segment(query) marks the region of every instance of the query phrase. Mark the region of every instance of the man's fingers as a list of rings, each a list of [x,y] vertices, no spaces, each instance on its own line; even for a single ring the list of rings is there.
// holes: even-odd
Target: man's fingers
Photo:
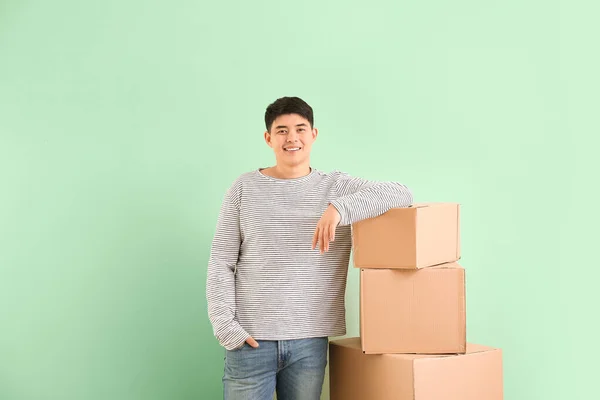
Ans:
[[[322,253],[328,251],[330,247],[329,244],[330,242],[335,241],[335,234],[336,228],[334,224],[323,225],[320,223],[316,228],[313,236],[312,245],[312,249],[314,249],[318,246],[320,252]]]
[[[249,337],[246,341],[250,346],[254,348],[258,348],[259,346],[259,344],[251,337]]]
[[[319,226],[318,237],[318,247],[321,254],[323,250],[323,227],[321,226]]]

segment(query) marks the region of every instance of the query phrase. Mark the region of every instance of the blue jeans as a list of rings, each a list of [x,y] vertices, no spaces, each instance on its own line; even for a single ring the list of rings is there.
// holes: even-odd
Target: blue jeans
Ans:
[[[277,392],[277,400],[319,400],[321,394],[327,362],[328,337],[292,340],[272,341],[257,340],[259,347],[254,349],[246,343],[240,348],[226,352],[224,374],[223,379],[225,400],[273,400],[274,393]]]

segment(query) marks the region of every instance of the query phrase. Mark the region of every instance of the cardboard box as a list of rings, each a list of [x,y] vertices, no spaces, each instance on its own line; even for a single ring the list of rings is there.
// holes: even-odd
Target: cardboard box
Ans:
[[[394,208],[377,217],[362,220],[352,225],[353,265],[358,268],[385,268],[416,269],[459,260],[461,256],[460,251],[460,227],[459,204],[453,203],[419,203],[410,207],[402,208]]]
[[[362,341],[362,350],[368,354],[399,353],[441,354],[460,353],[466,352],[466,320],[465,269],[455,262],[414,270],[374,269],[360,269],[360,333]]]
[[[329,351],[330,400],[503,400],[503,378],[502,353],[500,349],[468,343],[466,355],[418,355],[396,354],[371,355],[362,353],[359,337],[331,341]]]

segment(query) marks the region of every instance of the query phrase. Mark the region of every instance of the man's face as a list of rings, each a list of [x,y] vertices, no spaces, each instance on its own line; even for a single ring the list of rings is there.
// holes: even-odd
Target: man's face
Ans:
[[[273,148],[278,164],[283,164],[289,166],[295,166],[308,161],[312,144],[316,138],[318,133],[316,128],[310,128],[309,121],[297,114],[282,115],[275,119],[271,127],[270,131],[264,132],[265,140],[270,147]]]

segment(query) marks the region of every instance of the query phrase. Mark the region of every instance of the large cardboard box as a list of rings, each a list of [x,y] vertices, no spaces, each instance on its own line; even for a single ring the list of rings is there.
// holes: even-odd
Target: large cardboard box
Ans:
[[[459,203],[443,203],[418,203],[406,208],[394,208],[379,216],[359,221],[352,225],[353,264],[358,268],[385,268],[416,269],[459,260],[461,256],[460,251],[460,228]]]
[[[351,338],[330,341],[329,366],[330,400],[503,400],[503,386],[502,353],[500,349],[468,343],[466,355],[425,355],[393,354],[371,355],[362,353],[359,338]]]
[[[445,354],[466,352],[466,316],[465,271],[462,266],[455,262],[414,270],[374,269],[360,269],[360,333],[362,341],[362,350],[368,354],[399,353]]]

